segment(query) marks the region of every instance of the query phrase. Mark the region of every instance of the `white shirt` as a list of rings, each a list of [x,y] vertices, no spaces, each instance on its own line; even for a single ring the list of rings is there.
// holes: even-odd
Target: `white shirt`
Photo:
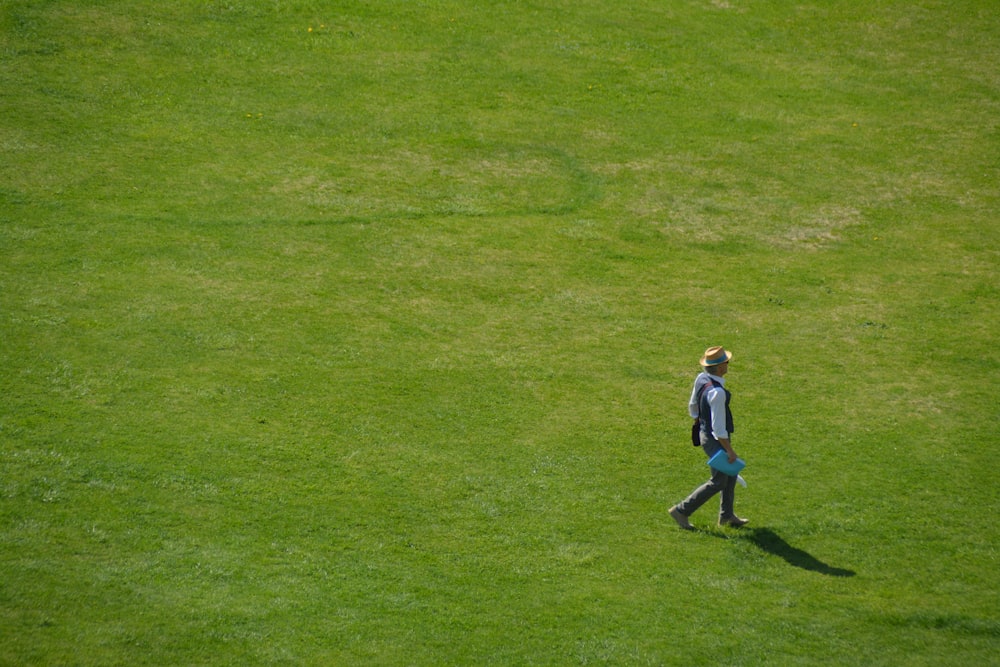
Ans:
[[[712,418],[711,423],[712,435],[717,439],[727,439],[731,437],[726,427],[726,413],[725,408],[726,394],[722,388],[713,386],[706,389],[705,394],[711,409]],[[698,393],[701,387],[710,383],[710,379],[721,385],[725,384],[725,378],[703,372],[696,377],[689,403],[689,415],[696,420],[700,415],[698,397]]]

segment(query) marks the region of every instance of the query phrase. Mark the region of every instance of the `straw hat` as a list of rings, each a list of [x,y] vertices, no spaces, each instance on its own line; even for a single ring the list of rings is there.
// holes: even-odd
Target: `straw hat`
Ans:
[[[714,346],[707,349],[700,361],[701,366],[708,367],[719,365],[730,361],[732,357],[732,353],[727,351],[721,346]]]

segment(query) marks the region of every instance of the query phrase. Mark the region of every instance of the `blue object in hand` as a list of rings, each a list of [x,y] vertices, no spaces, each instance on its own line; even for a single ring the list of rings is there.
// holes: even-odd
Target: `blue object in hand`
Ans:
[[[746,463],[742,459],[738,458],[732,464],[728,460],[728,456],[726,451],[722,448],[708,460],[708,465],[715,469],[732,476],[736,476],[745,467]]]

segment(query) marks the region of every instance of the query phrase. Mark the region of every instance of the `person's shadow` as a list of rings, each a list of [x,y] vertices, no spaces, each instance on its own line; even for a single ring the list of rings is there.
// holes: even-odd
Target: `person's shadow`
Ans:
[[[781,558],[793,566],[830,576],[843,577],[854,577],[856,573],[852,570],[831,566],[819,560],[810,554],[787,543],[784,539],[768,528],[744,528],[740,533],[740,538],[745,539],[764,551]]]

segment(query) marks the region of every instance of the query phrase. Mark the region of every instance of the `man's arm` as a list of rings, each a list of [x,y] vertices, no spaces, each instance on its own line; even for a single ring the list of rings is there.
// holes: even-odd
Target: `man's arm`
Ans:
[[[727,453],[729,462],[734,463],[738,457],[731,444],[728,431],[726,430],[725,405],[725,394],[723,390],[719,389],[712,389],[708,397],[708,401],[711,408],[711,425],[713,434],[723,447]]]
[[[726,452],[729,463],[735,463],[738,457],[734,449],[732,448],[731,443],[729,438],[718,438],[718,440],[723,447]]]

